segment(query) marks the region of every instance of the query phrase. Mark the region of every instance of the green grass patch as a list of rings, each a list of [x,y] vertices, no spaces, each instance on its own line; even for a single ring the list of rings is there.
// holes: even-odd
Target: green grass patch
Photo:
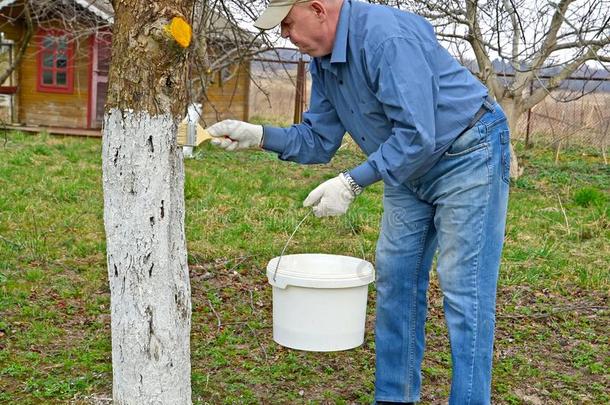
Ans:
[[[193,398],[194,403],[316,403],[359,404],[372,402],[374,371],[374,343],[373,326],[375,291],[371,287],[365,344],[355,350],[333,353],[309,353],[284,349],[272,342],[271,292],[265,276],[266,263],[280,252],[294,229],[307,212],[301,203],[310,190],[343,169],[357,165],[364,156],[348,141],[329,165],[303,166],[279,161],[273,154],[258,151],[226,153],[208,146],[196,149],[195,158],[185,162],[186,225],[193,304],[191,349]],[[67,138],[9,133],[0,151],[0,403],[86,403],[86,398],[110,396],[112,386],[109,302],[105,252],[100,140]],[[505,246],[498,293],[497,337],[494,364],[493,401],[499,404],[544,403],[609,403],[608,323],[610,280],[610,170],[601,157],[579,149],[563,150],[560,163],[555,165],[553,150],[524,149],[516,145],[526,173],[512,183]],[[358,256],[373,261],[380,217],[382,186],[376,183],[357,199],[345,217],[321,219],[309,216],[287,248],[287,253],[320,252]],[[449,393],[451,356],[442,311],[442,296],[434,272],[431,278],[427,349],[423,366],[423,403],[445,402]]]

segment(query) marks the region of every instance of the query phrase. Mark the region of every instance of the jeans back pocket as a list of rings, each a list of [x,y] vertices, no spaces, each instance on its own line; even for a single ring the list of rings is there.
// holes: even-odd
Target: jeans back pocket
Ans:
[[[484,147],[486,144],[485,139],[478,124],[473,127],[456,138],[444,154],[445,157],[454,157],[467,154]]]

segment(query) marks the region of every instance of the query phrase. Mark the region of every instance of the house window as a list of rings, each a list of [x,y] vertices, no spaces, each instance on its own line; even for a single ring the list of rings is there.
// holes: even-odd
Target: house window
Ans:
[[[73,90],[73,44],[70,37],[64,32],[53,30],[39,32],[38,48],[38,75],[37,90],[41,92],[48,92],[71,93]]]

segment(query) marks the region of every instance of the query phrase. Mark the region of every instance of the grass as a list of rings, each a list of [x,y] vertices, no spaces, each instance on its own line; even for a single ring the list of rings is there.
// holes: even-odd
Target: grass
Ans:
[[[356,350],[334,353],[308,353],[284,349],[271,341],[271,292],[264,273],[266,263],[281,251],[290,234],[307,211],[300,205],[311,188],[362,160],[362,155],[348,142],[329,165],[306,167],[280,161],[265,152],[226,153],[207,147],[196,150],[196,159],[186,161],[186,226],[193,298],[192,357],[193,401],[200,404],[237,403],[371,403],[373,390],[374,360],[373,313],[375,294],[371,287],[365,344]],[[106,269],[99,140],[38,136],[10,133],[0,140],[0,381],[0,403],[90,403],[110,397],[112,380],[109,317],[109,294]],[[606,403],[610,402],[608,343],[610,272],[610,170],[594,150],[566,149],[558,166],[551,150],[518,150],[527,171],[512,185],[506,239],[499,289],[493,390],[494,404],[542,403]],[[356,200],[347,217],[326,219],[307,218],[288,247],[288,253],[323,252],[362,256],[373,262],[382,188],[378,183]],[[446,403],[450,382],[448,340],[442,314],[442,297],[434,274],[431,281],[427,348],[423,369],[423,404]]]

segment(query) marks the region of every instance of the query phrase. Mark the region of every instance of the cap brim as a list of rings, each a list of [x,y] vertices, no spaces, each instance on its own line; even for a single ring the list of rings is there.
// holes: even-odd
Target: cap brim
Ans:
[[[253,25],[258,28],[264,30],[272,29],[273,28],[280,24],[283,19],[287,16],[294,4],[289,4],[282,6],[268,7],[259,17],[254,23]]]

